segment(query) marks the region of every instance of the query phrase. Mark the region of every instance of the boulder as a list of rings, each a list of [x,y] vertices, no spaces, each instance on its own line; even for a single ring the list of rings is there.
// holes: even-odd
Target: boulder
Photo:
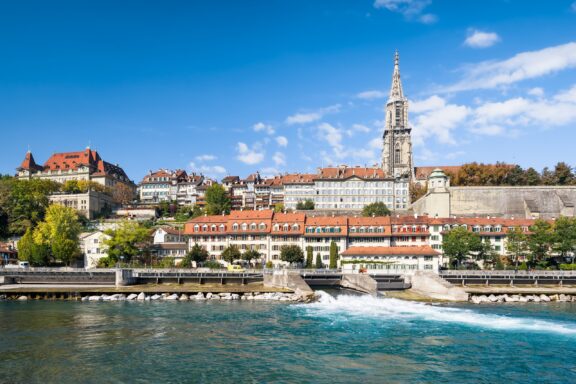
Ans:
[[[472,297],[471,295],[470,301],[475,304],[480,304],[481,302],[478,296],[473,295]]]
[[[162,296],[157,294],[155,294],[151,296],[151,300],[158,300],[162,298]]]
[[[103,298],[100,296],[96,295],[94,296],[90,296],[88,300],[91,301],[103,301]]]
[[[134,300],[138,298],[138,295],[134,293],[131,294],[126,297],[126,300]]]
[[[520,302],[521,302],[525,303],[529,301],[529,298],[526,296],[520,296],[519,301]]]
[[[570,300],[569,299],[566,294],[560,294],[558,298],[558,301],[562,302],[566,302]]]
[[[550,298],[553,301],[559,301],[559,295],[557,294],[553,294],[555,295],[551,295]]]
[[[203,293],[201,292],[197,293],[198,294],[194,296],[195,301],[196,300],[204,300],[206,299]]]
[[[210,292],[208,292],[205,297],[207,299],[213,298],[211,297],[214,295]]]
[[[20,296],[16,299],[19,301],[24,301],[28,300],[28,297],[24,295]]]
[[[82,298],[81,296],[81,301],[88,301],[89,297],[87,296],[83,296]]]
[[[540,300],[544,302],[549,302],[551,301],[550,297],[546,296],[548,295],[541,294],[540,296]]]
[[[164,297],[165,300],[178,300],[179,298],[178,294],[174,293],[175,294],[169,295]]]
[[[491,302],[495,302],[497,301],[497,297],[494,295],[492,294],[488,296],[488,300]]]
[[[137,295],[136,299],[139,300],[145,300],[146,296],[144,292],[141,292],[141,293]]]
[[[187,301],[189,300],[189,296],[186,294],[181,294],[181,296],[179,298],[180,301]]]
[[[231,296],[232,300],[238,300],[240,299],[240,295],[238,294],[232,294]]]

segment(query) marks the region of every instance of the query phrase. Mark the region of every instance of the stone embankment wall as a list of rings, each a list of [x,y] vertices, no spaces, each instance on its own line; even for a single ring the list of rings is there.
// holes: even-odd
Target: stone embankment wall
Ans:
[[[286,288],[292,290],[304,300],[308,300],[314,298],[314,292],[301,276],[299,272],[295,271],[281,270],[283,271],[275,271],[271,274],[264,274],[264,286],[269,287]]]
[[[377,281],[368,275],[362,274],[342,274],[341,286],[343,287],[352,289],[373,295],[376,295],[378,292],[378,286]]]

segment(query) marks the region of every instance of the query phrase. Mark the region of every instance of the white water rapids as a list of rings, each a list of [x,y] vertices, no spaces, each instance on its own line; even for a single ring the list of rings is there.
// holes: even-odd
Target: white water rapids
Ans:
[[[304,307],[310,315],[330,317],[337,315],[343,315],[355,317],[401,320],[418,320],[460,324],[482,328],[509,331],[523,331],[545,333],[553,333],[576,336],[576,322],[558,322],[543,320],[527,317],[517,317],[480,313],[476,310],[450,307],[443,305],[433,305],[390,298],[378,298],[366,295],[362,296],[341,294],[335,297],[323,291],[315,292],[320,296],[319,300]]]

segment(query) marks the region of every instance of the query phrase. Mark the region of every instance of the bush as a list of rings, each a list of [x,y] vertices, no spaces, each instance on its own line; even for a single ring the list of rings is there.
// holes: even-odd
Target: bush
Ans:
[[[267,261],[266,264],[266,268],[271,269],[275,266],[273,264],[272,261]]]
[[[560,270],[576,270],[576,264],[560,264],[559,266]]]
[[[205,262],[204,265],[205,268],[216,269],[221,269],[222,267],[222,266],[219,262],[212,260]]]

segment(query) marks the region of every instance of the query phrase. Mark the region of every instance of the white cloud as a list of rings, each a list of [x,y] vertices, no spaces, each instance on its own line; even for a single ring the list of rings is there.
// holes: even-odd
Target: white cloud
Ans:
[[[280,174],[281,172],[277,169],[273,167],[264,167],[260,172],[260,173],[263,178],[271,178],[275,176]]]
[[[216,159],[217,159],[217,157],[213,155],[209,154],[203,154],[205,155],[200,155],[195,157],[196,160],[199,161],[212,161]]]
[[[286,137],[282,136],[279,136],[275,138],[277,144],[281,147],[287,147],[288,143],[288,139]]]
[[[539,87],[535,87],[531,89],[527,92],[527,94],[532,96],[541,97],[544,95],[544,91],[543,88]]]
[[[360,124],[353,124],[352,126],[352,130],[358,132],[364,133],[368,133],[371,131],[370,128],[364,125]]]
[[[240,141],[237,145],[237,153],[238,151],[237,159],[246,164],[254,165],[260,163],[264,158],[265,154],[257,143],[252,147],[254,148],[250,148],[244,143]]]
[[[322,123],[317,126],[318,137],[322,140],[326,141],[330,145],[334,151],[340,152],[343,148],[342,143],[342,133],[339,129],[328,123]]]
[[[555,96],[554,99],[559,101],[572,103],[576,103],[576,84],[569,89],[570,90],[560,92],[560,93]]]
[[[415,20],[426,24],[430,24],[436,22],[438,18],[434,15],[429,13],[423,13],[425,8],[431,3],[431,0],[375,0],[374,5],[375,8],[384,8],[392,12],[400,13],[408,20]]]
[[[272,125],[266,124],[262,122],[257,122],[259,123],[254,124],[253,129],[256,132],[264,131],[264,132],[270,135],[274,134],[276,132],[275,131]]]
[[[367,100],[380,99],[385,97],[386,93],[382,91],[376,90],[371,90],[367,91],[361,92],[356,95],[356,98],[361,99]]]
[[[333,113],[338,113],[341,108],[341,104],[337,104],[324,108],[320,109],[316,111],[307,113],[297,113],[286,118],[285,123],[289,125],[298,124],[304,124],[314,122],[322,119],[326,114]]]
[[[498,34],[493,32],[485,32],[478,30],[470,29],[467,37],[464,42],[464,45],[474,48],[485,48],[490,47],[497,43],[501,40]]]
[[[478,89],[491,89],[512,84],[523,80],[535,78],[567,69],[576,67],[576,41],[565,44],[546,48],[536,51],[522,52],[508,59],[499,61],[487,61],[472,65],[464,69],[464,75],[462,80],[450,86],[444,87],[438,90],[440,92],[454,92]]]
[[[445,100],[437,95],[434,95],[424,100],[414,101],[410,101],[410,109],[409,107],[410,112],[416,113],[416,114],[434,110],[445,107]]]
[[[220,175],[225,174],[227,173],[226,169],[222,166],[218,165],[209,166],[205,165],[198,165],[193,162],[190,162],[189,166],[193,171],[197,171],[203,174],[210,176]]]
[[[423,101],[416,101],[417,109],[420,113],[413,119],[414,128],[412,133],[414,145],[424,145],[425,140],[429,138],[434,137],[439,143],[455,145],[456,141],[451,132],[464,122],[470,113],[469,107],[453,104],[446,104],[445,100],[435,95]]]
[[[372,149],[380,149],[381,151],[383,144],[383,140],[381,137],[377,137],[369,141],[368,147]]]
[[[272,158],[276,166],[281,166],[286,165],[286,158],[284,154],[280,152],[276,152],[273,156]]]

